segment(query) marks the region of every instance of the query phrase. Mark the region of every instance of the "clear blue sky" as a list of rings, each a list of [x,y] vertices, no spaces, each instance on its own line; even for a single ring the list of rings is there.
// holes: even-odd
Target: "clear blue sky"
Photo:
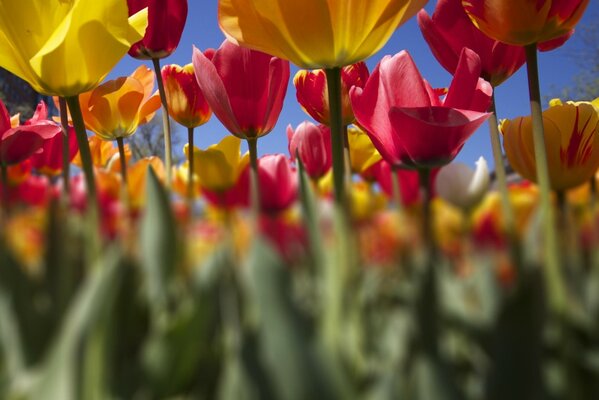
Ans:
[[[190,0],[188,19],[179,47],[175,53],[161,62],[166,63],[186,64],[191,62],[192,44],[202,50],[219,47],[224,37],[217,24],[217,0]],[[449,85],[451,77],[437,62],[432,55],[417,26],[416,19],[412,18],[409,22],[399,28],[384,48],[367,61],[370,71],[385,54],[394,54],[405,48],[409,51],[424,77],[435,87],[444,87]],[[539,58],[542,95],[547,95],[561,87],[570,84],[572,76],[579,71],[579,66],[567,55],[582,45],[576,34],[563,46],[549,53],[541,53]],[[280,153],[287,153],[287,140],[285,130],[288,124],[297,125],[302,121],[311,119],[301,109],[295,98],[295,89],[290,81],[285,103],[278,123],[273,131],[259,141],[259,154]],[[527,114],[529,110],[525,70],[523,67],[519,72],[498,88],[496,93],[499,118],[514,117]],[[457,160],[471,164],[482,154],[492,165],[491,147],[486,123],[466,144]],[[204,148],[220,140],[228,132],[214,116],[210,122],[196,130],[195,140],[198,147]],[[109,78],[130,74],[139,65],[139,61],[126,56],[110,74]],[[581,22],[582,25],[599,17],[599,6],[598,1],[592,0]],[[426,8],[430,15],[433,11],[436,1],[430,0]],[[298,69],[292,65],[291,78]],[[184,129],[178,128],[178,134],[184,134]],[[183,151],[175,148],[175,152]]]

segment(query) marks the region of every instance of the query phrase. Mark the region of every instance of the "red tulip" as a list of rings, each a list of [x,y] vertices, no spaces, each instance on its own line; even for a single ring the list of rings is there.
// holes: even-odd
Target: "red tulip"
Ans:
[[[293,161],[297,152],[305,168],[307,174],[314,179],[319,179],[330,170],[332,163],[330,134],[330,129],[324,125],[316,125],[310,122],[304,121],[294,131],[290,124],[287,128],[287,135],[289,143],[289,152]]]
[[[268,155],[261,157],[258,161],[258,169],[259,183],[261,190],[261,194],[260,198],[262,211],[268,213],[275,213],[286,210],[296,200],[298,187],[297,182],[297,175],[291,167],[288,158],[281,154],[275,155]]]
[[[194,47],[193,54],[193,63],[197,81],[208,103],[217,117],[232,134],[243,139],[255,138],[268,134],[274,127],[282,108],[289,78],[289,62],[263,53],[238,46],[228,41],[224,41],[220,48],[216,51],[211,59]]]
[[[187,0],[127,0],[130,16],[141,10],[148,7],[148,25],[143,39],[136,43],[130,48],[129,53],[132,57],[139,59],[160,59],[168,56],[175,51],[179,43],[187,17],[188,7]]]
[[[328,95],[326,75],[324,70],[300,70],[295,76],[293,81],[296,88],[296,95],[297,99],[304,111],[317,121],[326,125],[330,125],[330,115]],[[359,62],[355,64],[346,66],[341,69],[341,83],[342,105],[343,125],[351,125],[355,119],[350,103],[349,94],[351,87],[356,86],[363,88],[369,76],[368,68],[364,62]]]
[[[487,111],[491,103],[492,86],[486,81],[479,78],[481,69],[480,58],[471,50],[463,48],[453,80],[444,99],[440,99],[439,92],[434,90],[422,77],[409,54],[403,51],[392,57],[387,55],[379,63],[363,89],[355,87],[351,90],[351,100],[357,122],[366,129],[375,146],[385,160],[395,166],[424,167],[430,168],[447,164],[457,155],[464,143],[490,115]]]
[[[405,206],[410,206],[416,204],[420,199],[420,192],[418,171],[408,170],[399,168],[397,171],[400,193],[402,201]],[[394,197],[393,190],[393,180],[392,168],[390,164],[384,160],[381,160],[369,168],[369,169],[385,194],[390,198]],[[436,168],[431,171],[430,186],[431,193],[434,192],[434,183],[439,169]]]
[[[197,82],[192,64],[188,64],[182,67],[175,64],[163,66],[161,73],[164,83],[165,92],[167,100],[169,115],[180,124],[188,128],[194,128],[204,124],[210,119],[212,113]]]
[[[463,47],[469,48],[477,53],[481,59],[481,76],[486,80],[490,81],[493,86],[498,85],[515,73],[525,62],[524,47],[504,44],[490,38],[481,32],[472,22],[462,7],[461,0],[439,0],[431,18],[423,8],[418,14],[418,23],[422,33],[436,59],[449,72],[453,74],[458,64],[458,60]]]
[[[13,128],[11,125],[11,119],[5,105],[0,100],[0,164],[5,166],[19,163],[40,150],[44,144],[44,141],[53,137],[61,133],[61,128],[53,122],[40,118],[39,112],[22,126],[17,126]]]
[[[63,165],[63,135],[62,132],[51,138],[45,140],[42,146],[42,152],[33,154],[30,159],[32,166],[40,172],[47,175],[53,176],[58,174],[62,171]],[[33,123],[46,120],[48,116],[46,104],[42,100],[39,104],[33,117],[23,125],[30,125]],[[78,147],[75,132],[73,127],[69,126],[68,132],[69,150],[69,162],[72,161],[78,152]]]

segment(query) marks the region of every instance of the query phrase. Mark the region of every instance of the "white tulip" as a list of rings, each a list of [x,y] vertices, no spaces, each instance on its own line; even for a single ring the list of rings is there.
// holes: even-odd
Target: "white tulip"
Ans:
[[[469,211],[481,201],[486,193],[490,185],[490,179],[489,172],[486,160],[481,156],[477,161],[475,170],[462,163],[452,163],[442,168],[437,175],[435,185],[436,192],[442,199],[455,206],[465,211]]]

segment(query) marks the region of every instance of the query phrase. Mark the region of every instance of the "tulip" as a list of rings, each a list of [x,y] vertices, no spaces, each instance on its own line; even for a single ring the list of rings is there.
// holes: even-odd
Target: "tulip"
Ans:
[[[98,168],[112,169],[112,167],[119,158],[118,149],[114,147],[112,143],[103,140],[94,135],[88,138],[88,145],[90,149],[91,157],[94,166]],[[125,156],[127,161],[131,158],[132,154],[128,145],[125,145]],[[78,154],[73,160],[73,164],[80,167],[82,164],[82,160]]]
[[[291,167],[288,158],[281,154],[275,155],[268,155],[261,157],[258,161],[258,174],[260,186],[264,194],[260,197],[261,203],[261,211],[268,213],[278,213],[287,209],[296,200],[298,188],[297,175]]]
[[[452,163],[440,169],[436,179],[435,188],[436,192],[442,199],[465,212],[469,212],[478,204],[479,204],[487,192],[490,184],[490,178],[486,160],[481,156],[476,163],[476,170],[473,170],[463,163]]]
[[[591,103],[583,102],[562,104],[559,100],[554,100],[549,108],[543,112],[543,123],[545,135],[545,141],[549,170],[549,185],[552,190],[561,191],[578,186],[588,181],[595,173],[599,167],[599,118],[595,109]],[[537,175],[532,133],[532,122],[530,117],[520,117],[513,120],[504,120],[500,128],[504,136],[504,146],[508,160],[513,168],[521,175],[530,181],[537,182]]]
[[[494,40],[485,35],[474,25],[465,12],[460,0],[439,0],[431,18],[423,8],[418,14],[418,23],[422,33],[436,59],[447,71],[454,74],[462,48],[466,47],[477,53],[481,59],[481,77],[496,87],[516,72],[525,63],[525,55],[523,47],[508,45]]]
[[[381,155],[374,146],[369,136],[361,129],[355,126],[351,126],[348,130],[348,142],[350,154],[350,159],[352,172],[359,174],[365,179],[370,180],[372,177],[369,171],[371,167],[382,159]]]
[[[314,180],[318,180],[330,170],[332,163],[331,159],[330,140],[330,132],[329,128],[323,125],[316,125],[310,122],[305,121],[294,130],[290,124],[287,128],[287,135],[289,143],[289,152],[293,161],[298,154],[303,164],[307,174]]]
[[[463,0],[462,4],[466,12],[477,28],[491,38],[509,44],[523,46],[549,41],[570,34],[582,16],[590,0]]]
[[[208,103],[217,117],[233,135],[247,140],[250,154],[250,164],[253,177],[252,182],[257,182],[257,139],[273,129],[281,111],[290,74],[288,62],[261,52],[244,48],[225,40],[219,49],[215,51],[211,59],[194,47],[193,54],[193,63],[198,83]],[[256,214],[259,203],[259,188],[252,185],[253,197]]]
[[[131,46],[128,53],[133,57],[139,59],[158,59],[167,57],[174,52],[179,43],[187,17],[188,9],[187,0],[127,0],[130,14],[133,14],[147,7],[148,24],[144,35],[142,39]]]
[[[443,101],[422,77],[409,54],[403,51],[392,57],[387,56],[379,63],[363,89],[355,87],[350,92],[352,104],[358,123],[365,128],[373,143],[384,159],[395,167],[409,166],[414,167],[429,168],[449,163],[461,149],[464,143],[489,116],[486,111],[490,104],[492,89],[489,83],[480,78],[480,58],[472,51],[465,48],[462,52],[454,78]]]
[[[330,125],[330,111],[327,86],[327,78],[324,70],[302,70],[298,71],[293,80],[296,91],[297,100],[300,104],[305,112],[317,121],[326,125]],[[364,62],[357,63],[341,68],[341,88],[343,125],[351,125],[355,119],[351,107],[349,96],[349,89],[354,86],[363,87],[369,75],[368,68]]]
[[[419,185],[419,179],[417,171],[402,169],[397,169],[393,174],[392,166],[384,160],[381,160],[371,167],[372,173],[378,183],[385,194],[396,201],[395,197],[399,195],[403,206],[410,206],[414,205],[420,200]],[[395,193],[393,178],[397,181],[397,185],[399,189],[399,193]]]
[[[197,82],[194,71],[193,64],[188,64],[182,67],[175,64],[163,66],[161,73],[164,84],[168,107],[169,115],[177,122],[187,128],[194,128],[203,125],[210,119],[212,112]]]
[[[287,1],[283,2],[270,0],[250,3],[240,0],[219,0],[218,8],[219,24],[227,36],[242,45],[289,60],[302,68],[310,69],[319,68],[339,67],[352,64],[370,57],[384,45],[396,29],[425,5],[426,0],[409,1],[403,0],[390,2],[386,0],[377,0],[366,3],[353,0],[334,0],[326,2],[311,0],[300,2]]]
[[[122,0],[76,0],[65,2],[48,2],[44,0],[34,0],[25,2],[17,0],[3,1],[0,23],[0,66],[28,82],[37,92],[48,95],[74,96],[91,89],[98,85],[125,54],[131,45],[142,37],[147,21],[147,13],[145,9],[129,17],[127,5]]]

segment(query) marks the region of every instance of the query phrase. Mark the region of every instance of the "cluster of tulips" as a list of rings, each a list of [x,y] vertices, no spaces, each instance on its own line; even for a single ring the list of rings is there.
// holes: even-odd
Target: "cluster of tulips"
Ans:
[[[599,101],[551,101],[545,112],[541,109],[536,52],[556,50],[569,39],[590,0],[439,0],[431,16],[423,8],[427,0],[317,1],[218,0],[218,21],[227,39],[214,51],[194,48],[190,65],[160,65],[177,48],[187,17],[187,0],[0,1],[0,66],[27,81],[37,92],[53,97],[60,115],[52,117],[43,101],[25,123],[0,104],[0,397],[42,399],[109,398],[314,398],[507,399],[586,399],[599,397],[599,221],[597,211],[597,171],[599,167]],[[401,24],[415,16],[434,57],[453,77],[447,88],[432,88],[406,50],[382,58],[371,73],[363,61],[377,52]],[[290,62],[301,68],[293,79],[298,103],[313,120],[287,127],[288,153],[258,156],[258,143],[276,127],[290,80]],[[526,63],[530,90],[531,116],[499,121],[493,92]],[[127,139],[162,110],[165,154],[133,160]],[[473,168],[453,161],[472,134],[488,120],[495,168],[493,175],[482,156]],[[194,147],[194,133],[214,115],[231,135],[204,150]],[[152,62],[153,70],[143,64],[130,75],[102,82],[125,53]],[[188,129],[185,148],[171,149],[171,121]],[[182,151],[186,161],[174,166],[173,152]],[[518,177],[506,173],[503,150]],[[242,155],[242,140],[250,150]]]

